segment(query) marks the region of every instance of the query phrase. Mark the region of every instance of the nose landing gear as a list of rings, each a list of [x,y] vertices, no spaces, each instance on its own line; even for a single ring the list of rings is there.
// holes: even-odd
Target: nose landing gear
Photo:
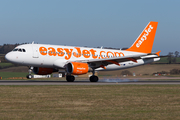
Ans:
[[[32,77],[32,75],[31,75],[33,67],[29,67],[29,73],[26,77],[27,79],[31,79]]]

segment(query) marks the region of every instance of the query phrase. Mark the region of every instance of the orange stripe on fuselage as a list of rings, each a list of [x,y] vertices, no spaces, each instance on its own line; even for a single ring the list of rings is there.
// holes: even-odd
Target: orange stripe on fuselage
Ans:
[[[51,56],[56,56],[63,57],[67,60],[68,60],[74,56],[76,58],[80,58],[82,55],[84,58],[88,58],[92,57],[94,59],[103,59],[113,57],[119,57],[124,56],[124,53],[115,51],[117,52],[107,51],[103,50],[98,52],[96,50],[92,49],[89,50],[80,48],[81,47],[74,47],[74,49],[72,48],[57,48],[57,49],[53,47],[47,47],[47,48],[43,46],[39,48],[39,51],[41,55],[46,56],[46,55]]]

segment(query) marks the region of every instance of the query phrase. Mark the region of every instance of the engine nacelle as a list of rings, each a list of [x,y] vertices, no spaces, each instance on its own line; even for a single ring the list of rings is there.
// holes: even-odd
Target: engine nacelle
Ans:
[[[33,70],[34,73],[38,75],[47,75],[52,73],[56,71],[52,68],[44,68],[38,67],[34,67]]]
[[[68,62],[66,69],[68,73],[76,75],[80,75],[85,74],[89,71],[89,67],[87,63],[74,62],[70,62],[69,64]]]

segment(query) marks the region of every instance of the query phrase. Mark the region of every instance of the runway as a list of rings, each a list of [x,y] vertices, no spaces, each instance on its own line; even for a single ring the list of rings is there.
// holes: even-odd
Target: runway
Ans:
[[[73,82],[59,81],[47,81],[31,80],[0,80],[0,85],[180,85],[180,80],[159,80],[157,81],[153,80],[149,81],[131,80],[120,80],[122,81],[115,80],[117,81],[113,80],[99,80],[99,82],[94,82],[96,83],[90,82],[89,81],[89,80],[80,81],[79,79],[79,81],[77,80]]]

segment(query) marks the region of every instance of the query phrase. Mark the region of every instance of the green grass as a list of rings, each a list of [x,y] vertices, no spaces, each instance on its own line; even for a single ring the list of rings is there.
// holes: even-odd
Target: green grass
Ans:
[[[158,61],[154,63],[168,63],[167,57],[163,57]]]
[[[13,65],[12,63],[0,63],[0,67],[14,66]]]
[[[29,73],[25,72],[26,73],[20,72],[0,72],[0,77],[3,77],[1,78],[6,79],[12,77],[27,77],[25,76]]]
[[[180,85],[116,85],[112,86],[107,86],[0,86],[0,92],[1,90],[0,99],[1,102],[0,107],[0,119],[6,120],[7,119],[21,120],[22,119],[30,120],[35,119],[39,120],[44,119],[63,119],[68,120],[70,119],[79,120],[83,119],[90,120],[118,119],[136,120],[143,119],[161,119],[165,120],[176,119],[180,119],[180,101],[179,103],[180,95]]]

